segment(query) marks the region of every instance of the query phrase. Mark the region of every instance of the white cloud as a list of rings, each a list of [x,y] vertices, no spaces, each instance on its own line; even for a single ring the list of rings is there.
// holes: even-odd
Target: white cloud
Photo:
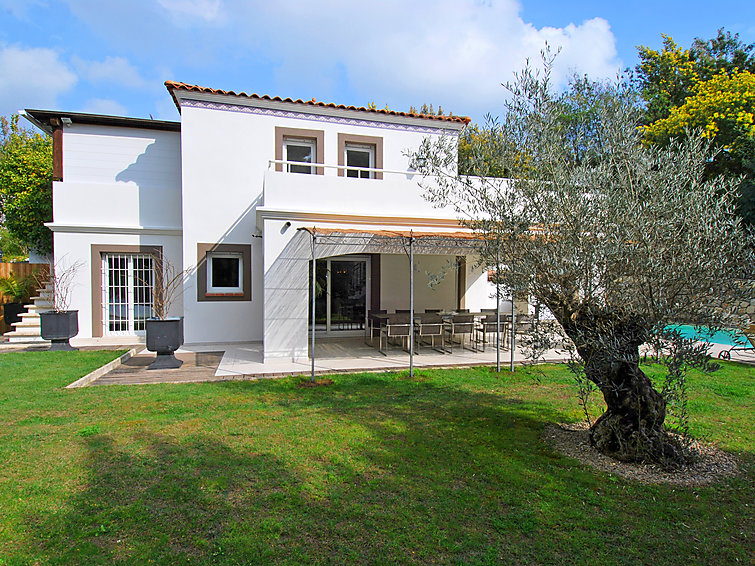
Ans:
[[[102,61],[87,61],[77,57],[72,57],[72,64],[82,78],[93,83],[112,83],[130,88],[141,89],[147,88],[151,85],[141,75],[137,69],[125,58],[108,56]]]
[[[264,3],[244,12],[240,6],[234,19],[241,35],[268,56],[281,61],[275,75],[281,87],[297,89],[296,96],[322,96],[317,92],[302,92],[302,84],[329,86],[324,77],[332,77],[339,66],[344,69],[352,90],[363,93],[366,100],[393,105],[410,99],[414,104],[433,102],[459,113],[482,113],[496,110],[505,93],[500,84],[512,78],[513,72],[522,68],[528,57],[536,64],[546,41],[555,49],[563,49],[556,61],[555,78],[561,81],[573,71],[587,73],[594,78],[613,78],[621,68],[610,26],[604,19],[596,18],[561,28],[537,28],[521,20],[519,3],[514,0],[467,1],[449,0],[405,2],[398,0],[387,0],[376,10],[373,4],[355,2],[345,5],[337,0],[324,0],[314,3],[293,1],[285,3]]]
[[[121,104],[115,100],[109,99],[94,98],[86,101],[83,107],[78,111],[86,113],[99,114],[118,116],[123,116],[127,115],[127,109]]]
[[[72,11],[100,35],[121,49],[152,58],[156,65],[172,65],[182,72],[179,80],[202,82],[201,76],[212,76],[210,86],[255,92],[263,87],[269,94],[363,104],[371,101],[398,109],[426,102],[479,118],[486,112],[499,112],[506,91],[499,85],[511,79],[529,57],[535,63],[546,41],[562,51],[556,61],[555,78],[562,82],[570,72],[587,73],[594,78],[613,78],[622,67],[609,23],[598,17],[560,27],[538,28],[522,19],[519,0],[385,0],[375,3],[334,0],[289,0],[282,2],[235,0],[133,0],[128,3],[104,3],[93,0],[68,0]],[[240,69],[248,69],[243,83],[239,83]],[[234,78],[217,82],[225,74]]]
[[[23,108],[56,108],[59,95],[70,91],[77,82],[77,77],[61,59],[55,50],[44,48],[34,48],[26,49],[16,46],[0,46],[0,114],[8,114]]]
[[[159,5],[168,11],[175,23],[182,24],[188,24],[195,20],[207,22],[214,22],[220,20],[222,13],[220,0],[158,0]]]

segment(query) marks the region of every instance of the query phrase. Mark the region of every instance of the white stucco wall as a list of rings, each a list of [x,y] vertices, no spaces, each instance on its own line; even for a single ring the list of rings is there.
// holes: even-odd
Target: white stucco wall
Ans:
[[[428,134],[429,130],[398,129],[395,124],[365,123],[356,125],[345,120],[335,121],[313,116],[272,115],[184,105],[182,109],[183,261],[192,274],[187,281],[184,297],[186,342],[249,341],[265,339],[265,357],[291,357],[306,356],[308,264],[286,247],[300,222],[283,234],[281,229],[286,220],[257,222],[257,210],[272,204],[277,210],[336,214],[407,215],[428,213],[430,209],[422,199],[416,180],[387,174],[382,181],[339,178],[335,169],[325,169],[325,176],[315,176],[280,173],[266,186],[270,160],[275,159],[275,127],[282,127],[324,131],[324,163],[338,165],[338,133],[383,137],[383,169],[406,170],[409,164],[405,151],[417,147]],[[252,244],[252,302],[202,302],[197,300],[196,287],[197,243]],[[264,241],[253,237],[264,233]]]
[[[181,228],[180,134],[176,132],[130,128],[74,124],[63,131],[63,182],[56,182],[53,189],[54,222],[67,225]]]
[[[414,299],[416,313],[428,308],[437,308],[448,310],[456,308],[457,298],[457,279],[456,256],[416,255],[415,256],[414,284],[415,288]],[[383,254],[380,259],[381,291],[381,308],[392,312],[397,309],[409,309],[409,258],[404,254]],[[437,285],[430,286],[431,280],[438,280]]]
[[[93,337],[92,318],[92,245],[121,246],[161,246],[165,256],[178,270],[182,270],[181,221],[180,135],[176,132],[120,127],[73,124],[63,130],[63,181],[53,183],[53,222],[55,263],[65,266],[79,265],[69,308],[79,310],[79,338]],[[182,315],[182,297],[178,297],[171,310],[172,315]]]
[[[72,287],[70,308],[78,311],[79,334],[76,338],[89,338],[93,337],[92,289],[98,282],[93,281],[92,264],[92,245],[119,246],[161,246],[165,257],[175,265],[181,265],[181,238],[177,236],[145,236],[89,232],[85,233],[54,233],[56,264],[65,267],[77,265],[75,282]],[[178,296],[171,309],[170,316],[180,316],[183,310],[183,296]],[[97,276],[101,278],[101,271],[97,269]]]

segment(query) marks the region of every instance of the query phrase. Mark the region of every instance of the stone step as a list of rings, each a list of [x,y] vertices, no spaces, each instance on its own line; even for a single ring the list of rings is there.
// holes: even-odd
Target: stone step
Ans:
[[[21,313],[20,315],[21,319],[30,319],[39,321],[40,317],[38,312],[31,311],[33,312],[29,312]]]
[[[5,334],[4,336],[9,337],[30,337],[39,336],[39,328],[31,327],[23,327],[23,326]],[[20,323],[14,323],[14,328],[16,324],[22,324]]]
[[[27,310],[27,312],[31,313],[35,313],[44,312],[47,310],[51,309],[53,307],[50,305],[38,305],[32,304],[26,306]]]
[[[9,343],[46,343],[49,342],[44,340],[38,335],[31,336],[29,335],[16,335],[12,332],[10,333],[6,333],[4,336],[8,338]]]
[[[23,329],[29,328],[33,328],[40,329],[40,324],[39,320],[23,320],[23,319],[19,322],[15,322],[10,325],[16,329],[25,328]]]

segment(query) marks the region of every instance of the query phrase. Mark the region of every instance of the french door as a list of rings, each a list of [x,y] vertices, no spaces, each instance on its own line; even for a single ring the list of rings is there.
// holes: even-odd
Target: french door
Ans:
[[[364,331],[369,294],[369,273],[370,265],[366,258],[358,256],[344,256],[318,260],[316,266],[315,305],[315,327],[317,331],[342,335],[350,332],[357,334]]]
[[[149,254],[102,254],[103,296],[103,314],[104,334],[109,335],[139,335],[144,333],[146,320],[153,316],[153,297],[152,290],[155,277],[153,259]]]

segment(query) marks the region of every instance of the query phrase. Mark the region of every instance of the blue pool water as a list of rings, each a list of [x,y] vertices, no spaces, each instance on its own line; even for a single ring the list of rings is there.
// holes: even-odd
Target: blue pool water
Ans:
[[[683,337],[700,341],[706,341],[715,344],[730,346],[751,347],[750,343],[741,333],[734,331],[728,331],[722,330],[716,332],[711,336],[706,333],[698,333],[693,325],[677,325],[672,327],[680,332]]]

